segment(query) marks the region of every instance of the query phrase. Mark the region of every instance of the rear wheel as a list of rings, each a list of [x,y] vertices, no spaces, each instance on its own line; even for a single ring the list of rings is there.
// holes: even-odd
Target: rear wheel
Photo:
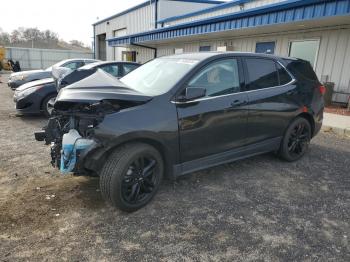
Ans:
[[[55,94],[53,94],[48,96],[43,100],[42,104],[42,108],[43,112],[46,117],[50,117],[54,108],[53,109],[53,105],[55,102],[56,97],[57,95]]]
[[[135,143],[133,144],[127,144],[115,150],[106,161],[100,175],[100,184],[101,192],[104,198],[115,206],[124,211],[130,212],[135,211],[150,202],[156,193],[162,180],[164,169],[163,161],[161,155],[156,149],[149,145],[141,143]]]
[[[295,161],[301,158],[305,154],[308,149],[310,143],[311,137],[311,127],[309,121],[304,118],[298,117],[291,123],[286,132],[282,141],[279,152],[280,157],[288,161]]]

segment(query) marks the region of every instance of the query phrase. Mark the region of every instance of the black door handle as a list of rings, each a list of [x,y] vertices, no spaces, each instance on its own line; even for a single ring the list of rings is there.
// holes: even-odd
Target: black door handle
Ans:
[[[296,92],[294,89],[292,90],[287,91],[287,93],[285,94],[290,95],[294,95]]]
[[[231,102],[231,107],[235,107],[239,106],[244,105],[248,102],[247,101],[237,100],[233,100],[235,101]]]

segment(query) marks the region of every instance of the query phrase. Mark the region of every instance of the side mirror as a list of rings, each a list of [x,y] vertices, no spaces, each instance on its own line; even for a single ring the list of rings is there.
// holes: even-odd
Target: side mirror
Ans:
[[[187,87],[185,91],[185,95],[180,95],[177,100],[180,102],[185,102],[193,100],[204,97],[206,94],[206,90],[205,88],[195,87]]]

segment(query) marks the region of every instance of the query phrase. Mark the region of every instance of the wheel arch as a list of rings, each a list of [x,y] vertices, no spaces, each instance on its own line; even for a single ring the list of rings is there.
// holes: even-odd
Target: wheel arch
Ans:
[[[43,110],[44,102],[49,96],[51,96],[56,95],[57,97],[57,93],[53,92],[49,92],[51,93],[46,94],[42,99],[40,103],[40,110]]]
[[[312,136],[314,136],[315,128],[315,121],[313,117],[310,113],[304,112],[303,112],[296,116],[298,117],[295,118],[300,117],[301,117],[307,120],[309,123],[311,127],[311,132]]]
[[[165,173],[164,176],[171,179],[173,178],[173,159],[169,150],[162,142],[156,139],[150,137],[144,136],[135,137],[116,142],[112,143],[108,148],[103,147],[90,154],[88,158],[92,157],[94,160],[92,166],[86,166],[87,162],[91,161],[87,161],[83,165],[89,169],[91,169],[97,173],[99,173],[103,166],[104,161],[102,160],[107,158],[113,151],[122,146],[133,143],[141,143],[149,145],[155,148],[160,154],[163,160]]]

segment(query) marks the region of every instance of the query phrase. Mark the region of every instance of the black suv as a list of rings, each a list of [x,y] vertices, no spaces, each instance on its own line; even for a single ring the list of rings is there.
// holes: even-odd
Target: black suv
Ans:
[[[36,139],[51,145],[52,164],[60,168],[62,172],[72,172],[99,176],[101,191],[104,197],[114,205],[125,211],[135,211],[150,201],[158,189],[163,177],[173,178],[202,169],[267,152],[275,152],[282,158],[288,161],[295,161],[304,155],[311,139],[321,128],[324,107],[323,96],[325,89],[318,80],[309,62],[298,59],[248,53],[227,53],[209,52],[177,55],[155,59],[138,68],[126,76],[118,80],[101,71],[61,90],[55,102],[55,116],[51,118],[44,130],[36,133]]]

